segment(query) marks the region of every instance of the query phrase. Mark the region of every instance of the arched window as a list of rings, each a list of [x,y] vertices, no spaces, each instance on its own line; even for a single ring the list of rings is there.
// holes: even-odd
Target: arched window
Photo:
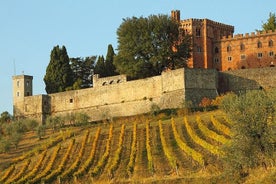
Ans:
[[[227,47],[227,52],[230,52],[231,50],[231,46],[229,44]]]
[[[200,28],[196,28],[196,36],[199,37],[201,36],[201,32]]]
[[[240,51],[245,50],[245,46],[242,42],[240,45],[240,50],[242,50]]]
[[[271,39],[268,44],[269,47],[273,47],[273,41]]]
[[[215,47],[215,52],[216,54],[220,52],[219,51],[218,47]]]
[[[258,41],[257,46],[257,48],[262,48],[262,42]]]

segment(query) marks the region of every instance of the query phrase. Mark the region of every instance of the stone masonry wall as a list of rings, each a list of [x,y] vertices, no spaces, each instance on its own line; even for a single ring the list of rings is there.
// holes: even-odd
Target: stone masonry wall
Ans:
[[[276,68],[274,67],[269,67],[265,68],[247,69],[229,71],[225,72],[220,72],[219,75],[219,91],[222,93],[229,91],[237,92],[249,90],[259,89],[263,89],[276,88]]]

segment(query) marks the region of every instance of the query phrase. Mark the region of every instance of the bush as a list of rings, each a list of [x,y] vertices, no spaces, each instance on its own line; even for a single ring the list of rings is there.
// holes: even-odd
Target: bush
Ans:
[[[250,169],[261,166],[266,167],[273,163],[275,164],[275,145],[276,139],[275,128],[276,126],[275,115],[276,107],[275,109],[276,97],[275,92],[255,91],[250,91],[242,95],[238,96],[234,94],[227,94],[222,100],[220,108],[224,110],[233,122],[231,133],[233,134],[230,144],[225,147],[225,165],[226,169],[232,176],[237,177],[237,176],[242,177],[248,175]]]

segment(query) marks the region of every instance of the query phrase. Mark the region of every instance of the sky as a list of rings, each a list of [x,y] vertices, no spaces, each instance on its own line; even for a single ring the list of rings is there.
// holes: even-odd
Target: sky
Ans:
[[[33,95],[46,94],[43,78],[50,60],[50,53],[55,45],[65,46],[69,57],[106,56],[108,44],[112,44],[116,54],[117,42],[117,36],[116,32],[124,18],[139,17],[146,17],[161,14],[170,15],[171,10],[180,10],[181,16],[181,20],[192,18],[206,18],[215,21],[235,26],[235,34],[242,34],[254,32],[257,29],[261,29],[261,24],[267,21],[270,12],[276,13],[276,4],[275,0],[232,0],[228,1],[224,0],[137,0],[70,0],[0,0],[0,90],[0,113],[7,111],[12,115],[12,76],[24,74],[33,76]]]

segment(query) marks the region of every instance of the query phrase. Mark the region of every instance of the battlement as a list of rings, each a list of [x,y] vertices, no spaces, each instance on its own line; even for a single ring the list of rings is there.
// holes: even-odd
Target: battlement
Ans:
[[[260,32],[262,31],[247,33],[243,34],[239,34],[233,35],[223,36],[221,39],[221,41],[228,41],[234,39],[240,39],[255,38],[266,36],[272,35],[276,35],[276,31],[268,30],[270,31],[264,31]]]
[[[232,29],[234,32],[234,26],[225,24],[223,23],[218,22],[208,19],[204,18],[206,19],[189,18],[191,19],[187,19],[181,20],[181,24],[186,24],[191,25],[193,23],[204,23],[204,22],[208,25],[215,26],[213,27],[218,27],[228,29]]]

